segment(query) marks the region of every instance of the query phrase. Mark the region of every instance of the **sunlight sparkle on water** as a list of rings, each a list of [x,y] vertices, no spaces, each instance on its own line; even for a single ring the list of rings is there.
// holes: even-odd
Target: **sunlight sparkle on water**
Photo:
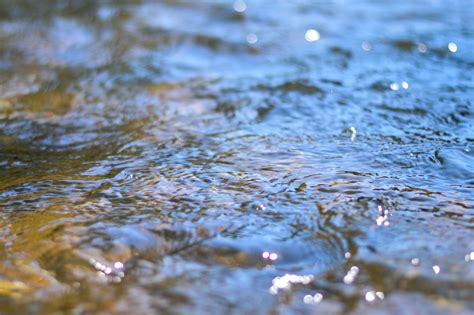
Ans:
[[[253,33],[251,33],[246,36],[246,39],[249,44],[253,44],[257,43],[258,39],[257,35]]]
[[[377,207],[379,215],[376,219],[376,224],[379,226],[389,226],[390,224],[389,220],[388,219],[390,215],[390,214],[389,210],[385,209],[385,211],[382,206],[378,205],[380,206]]]
[[[375,293],[374,291],[370,291],[366,293],[365,296],[365,300],[369,302],[371,302],[375,300]]]
[[[364,41],[361,46],[364,51],[368,51],[367,52],[372,50],[372,45],[368,42],[366,42]]]
[[[311,42],[318,41],[320,38],[320,34],[317,30],[313,29],[308,29],[305,34],[305,40],[309,42]]]
[[[323,299],[323,295],[320,293],[316,293],[314,296],[310,295],[305,295],[303,299],[304,303],[307,304],[315,304],[321,302]]]
[[[421,53],[426,53],[427,51],[427,46],[423,43],[419,43],[418,46],[418,51]]]
[[[367,291],[365,295],[365,300],[368,302],[373,302],[377,299],[383,300],[384,298],[385,297],[383,292],[379,291]]]
[[[352,266],[348,272],[344,277],[343,280],[345,284],[351,284],[354,280],[359,271],[359,268],[356,266]]]
[[[352,134],[351,137],[351,141],[354,141],[356,137],[357,132],[355,128],[356,127],[350,127],[350,130]]]
[[[262,253],[262,258],[267,259],[274,261],[278,259],[278,254],[274,253],[271,253],[267,251],[266,251]]]
[[[451,42],[448,45],[448,47],[449,51],[453,53],[457,52],[458,48],[458,47],[455,43]]]
[[[240,13],[244,12],[247,8],[247,7],[246,3],[242,0],[236,0],[233,5],[233,7],[235,11]]]
[[[289,290],[293,284],[301,284],[306,285],[313,281],[314,277],[313,275],[305,275],[301,276],[293,274],[285,274],[284,276],[280,277],[275,277],[272,281],[272,285],[268,291],[272,294],[278,294],[279,290]]]

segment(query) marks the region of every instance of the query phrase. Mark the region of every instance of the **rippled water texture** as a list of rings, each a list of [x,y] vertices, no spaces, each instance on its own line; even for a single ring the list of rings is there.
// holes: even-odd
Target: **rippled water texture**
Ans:
[[[474,1],[462,1],[218,1],[108,1],[0,0],[0,314],[9,314],[417,314],[471,314],[474,309],[474,23]]]

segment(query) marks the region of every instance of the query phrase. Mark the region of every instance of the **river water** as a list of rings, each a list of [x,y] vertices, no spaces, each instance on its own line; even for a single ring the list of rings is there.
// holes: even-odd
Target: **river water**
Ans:
[[[474,19],[474,1],[355,1],[333,0],[297,1],[108,1],[0,0],[0,314],[469,314],[474,310]]]

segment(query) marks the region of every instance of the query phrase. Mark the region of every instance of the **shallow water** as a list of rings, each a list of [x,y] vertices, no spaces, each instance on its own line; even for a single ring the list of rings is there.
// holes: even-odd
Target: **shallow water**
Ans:
[[[262,1],[235,2],[231,1],[68,1],[0,0],[0,314],[257,314],[349,314],[468,314],[474,310],[474,26],[474,3],[470,1]]]

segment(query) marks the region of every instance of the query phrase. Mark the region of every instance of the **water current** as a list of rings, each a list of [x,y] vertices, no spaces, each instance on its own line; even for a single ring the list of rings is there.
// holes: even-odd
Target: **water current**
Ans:
[[[298,1],[188,1],[0,0],[0,314],[473,314],[474,303],[474,1],[408,0],[404,1],[332,0]]]

